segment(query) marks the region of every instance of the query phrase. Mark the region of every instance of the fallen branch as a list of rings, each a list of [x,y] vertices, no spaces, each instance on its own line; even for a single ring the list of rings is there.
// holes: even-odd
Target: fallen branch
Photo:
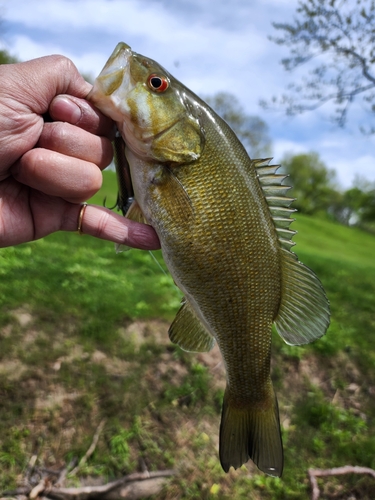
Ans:
[[[311,488],[312,493],[311,500],[318,500],[320,496],[320,492],[317,480],[318,477],[323,477],[339,475],[352,474],[366,474],[370,475],[375,479],[375,470],[365,467],[355,466],[351,466],[347,465],[347,466],[329,469],[309,469],[308,472]]]
[[[34,500],[38,498],[42,492],[43,493],[45,490],[47,485],[47,481],[46,479],[42,479],[39,484],[34,487],[31,491],[28,496],[30,500]]]
[[[53,485],[47,481],[41,482],[35,487],[24,488],[9,492],[4,493],[0,500],[8,500],[22,494],[26,499],[37,498],[47,500],[88,500],[92,499],[101,500],[118,500],[122,498],[129,500],[136,500],[150,496],[159,493],[164,484],[166,479],[176,474],[174,470],[134,473],[104,485],[79,487],[73,488],[60,488]],[[36,498],[35,494],[39,495]]]
[[[177,473],[173,470],[129,474],[120,479],[101,486],[88,486],[77,488],[51,488],[48,492],[45,498],[56,500],[87,500],[91,499],[110,500],[125,498],[133,500],[150,496],[156,492],[160,491],[162,485],[167,477],[171,477]],[[130,496],[129,492],[132,492],[132,496]]]
[[[69,473],[70,476],[76,474],[80,468],[81,467],[83,466],[94,452],[96,448],[100,435],[104,427],[105,423],[105,419],[103,419],[100,423],[95,433],[91,444],[89,448],[76,467],[71,471]]]

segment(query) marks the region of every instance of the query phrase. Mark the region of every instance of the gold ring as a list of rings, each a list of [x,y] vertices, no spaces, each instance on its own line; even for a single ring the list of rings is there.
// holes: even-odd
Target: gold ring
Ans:
[[[78,234],[83,234],[82,228],[83,218],[85,212],[86,206],[87,208],[87,203],[83,203],[81,206],[80,213],[79,211],[78,225],[77,230]]]

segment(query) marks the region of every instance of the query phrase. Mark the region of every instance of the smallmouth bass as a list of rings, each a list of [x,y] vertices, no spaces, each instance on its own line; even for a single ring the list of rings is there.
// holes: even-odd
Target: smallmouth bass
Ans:
[[[128,210],[123,196],[119,196],[120,207],[129,218],[151,224],[158,234],[165,262],[174,280],[185,296],[180,309],[169,330],[170,340],[188,351],[209,351],[217,341],[224,361],[227,377],[220,429],[220,460],[224,471],[239,467],[250,459],[263,471],[272,476],[280,476],[283,468],[283,451],[277,401],[270,376],[271,332],[273,323],[285,342],[293,345],[306,344],[324,335],[329,325],[329,304],[321,284],[313,272],[301,263],[291,250],[294,231],[290,230],[293,199],[287,197],[288,187],[281,185],[286,176],[277,173],[279,166],[269,164],[269,160],[251,160],[240,142],[228,125],[204,102],[153,60],[133,52],[126,43],[119,43],[98,77],[88,99],[116,122],[125,143],[125,168],[130,168],[132,186],[126,186],[126,192],[134,191],[134,201]]]

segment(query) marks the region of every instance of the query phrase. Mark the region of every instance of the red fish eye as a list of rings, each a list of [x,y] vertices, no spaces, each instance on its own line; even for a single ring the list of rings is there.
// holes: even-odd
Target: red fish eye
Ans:
[[[157,75],[158,74],[151,74],[148,78],[148,85],[150,89],[156,92],[163,92],[168,89],[169,83],[166,77]]]

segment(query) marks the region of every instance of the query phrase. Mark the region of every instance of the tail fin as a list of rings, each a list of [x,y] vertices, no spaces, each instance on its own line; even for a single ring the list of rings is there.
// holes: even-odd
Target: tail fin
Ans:
[[[246,462],[251,458],[260,470],[271,476],[281,477],[283,466],[283,451],[277,399],[275,394],[272,395],[272,401],[267,409],[243,408],[239,409],[231,406],[227,388],[224,397],[220,430],[220,459],[223,470],[227,473],[232,465],[236,469]]]

